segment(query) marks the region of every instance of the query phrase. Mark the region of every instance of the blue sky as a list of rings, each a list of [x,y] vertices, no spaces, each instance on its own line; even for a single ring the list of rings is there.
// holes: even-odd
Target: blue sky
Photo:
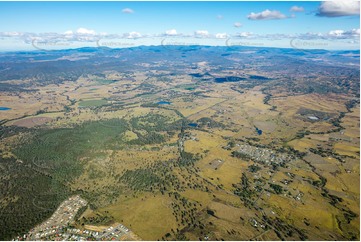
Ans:
[[[284,1],[282,2],[0,2],[0,21],[3,23],[0,28],[0,50],[34,49],[34,45],[40,45],[44,48],[58,48],[102,45],[112,47],[124,47],[136,45],[159,45],[163,43],[226,45],[232,44],[285,47],[290,48],[290,40],[297,40],[300,45],[317,48],[336,49],[359,49],[359,3],[345,4],[341,3],[327,4],[320,2],[294,2]],[[323,44],[317,44],[320,40]]]

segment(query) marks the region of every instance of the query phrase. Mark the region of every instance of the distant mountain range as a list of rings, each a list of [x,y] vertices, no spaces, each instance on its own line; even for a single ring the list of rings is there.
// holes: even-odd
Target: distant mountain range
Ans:
[[[126,73],[145,70],[144,63],[151,64],[153,70],[170,71],[176,73],[183,73],[199,62],[206,62],[215,72],[226,69],[233,70],[242,70],[245,66],[253,64],[263,71],[270,72],[285,67],[283,72],[287,72],[290,77],[295,77],[300,74],[308,73],[315,73],[321,70],[326,75],[335,72],[327,70],[342,67],[343,72],[349,70],[359,72],[359,66],[360,50],[333,51],[323,50],[305,50],[290,48],[273,48],[238,46],[200,46],[196,45],[186,46],[166,45],[164,46],[144,46],[116,49],[104,47],[86,47],[75,49],[53,50],[47,51],[43,50],[7,52],[0,53],[0,87],[6,90],[16,90],[16,87],[2,81],[30,79],[39,84],[59,83],[66,80],[70,81],[75,80],[84,74],[98,74],[104,71],[116,71]]]

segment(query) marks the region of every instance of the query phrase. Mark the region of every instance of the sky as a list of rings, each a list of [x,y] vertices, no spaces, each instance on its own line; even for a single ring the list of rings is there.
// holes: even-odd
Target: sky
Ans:
[[[290,1],[272,2],[268,1],[256,2],[0,2],[0,19],[1,23],[0,32],[0,51],[77,48],[86,46],[119,48],[143,45],[188,45],[253,46],[316,49],[359,49],[360,27],[360,2],[345,0],[336,2],[302,2]]]

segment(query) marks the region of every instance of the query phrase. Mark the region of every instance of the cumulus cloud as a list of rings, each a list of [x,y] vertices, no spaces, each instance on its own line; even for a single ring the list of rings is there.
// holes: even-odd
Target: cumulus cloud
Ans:
[[[176,29],[172,29],[168,30],[164,33],[169,36],[173,36],[177,35],[177,33]]]
[[[134,10],[129,8],[124,8],[123,10],[122,8],[122,13],[130,14],[134,13]]]
[[[237,28],[239,28],[243,26],[240,22],[235,22],[233,26]]]
[[[223,39],[227,38],[227,34],[225,33],[218,33],[214,36],[218,39]]]
[[[356,1],[327,1],[321,3],[316,14],[316,16],[325,17],[340,17],[345,16],[360,15],[360,2]]]
[[[196,37],[208,37],[209,36],[209,32],[206,30],[197,30],[197,32],[196,30],[194,34],[195,36]]]
[[[94,30],[90,30],[85,28],[78,28],[76,32],[77,34],[84,35],[94,35],[96,34]]]
[[[248,19],[253,20],[270,20],[279,19],[283,19],[287,18],[287,16],[283,14],[279,11],[266,9],[266,10],[263,11],[258,13],[251,12],[247,17]]]
[[[72,30],[69,30],[63,33],[66,35],[73,35],[74,34]]]
[[[302,7],[296,6],[292,6],[290,9],[291,12],[303,12],[304,10],[304,8]]]

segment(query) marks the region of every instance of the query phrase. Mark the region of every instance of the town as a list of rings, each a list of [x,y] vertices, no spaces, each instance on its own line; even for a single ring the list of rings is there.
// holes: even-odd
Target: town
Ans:
[[[128,228],[121,224],[117,223],[106,228],[93,226],[87,226],[93,229],[77,228],[73,225],[76,219],[76,217],[81,208],[85,208],[88,204],[86,200],[82,199],[79,195],[75,195],[64,201],[52,215],[49,219],[32,229],[27,233],[22,236],[18,236],[13,240],[18,241],[34,241],[32,240],[45,241],[51,240],[54,241],[81,241],[85,240],[96,241],[123,240],[140,240],[140,238],[136,237]]]

